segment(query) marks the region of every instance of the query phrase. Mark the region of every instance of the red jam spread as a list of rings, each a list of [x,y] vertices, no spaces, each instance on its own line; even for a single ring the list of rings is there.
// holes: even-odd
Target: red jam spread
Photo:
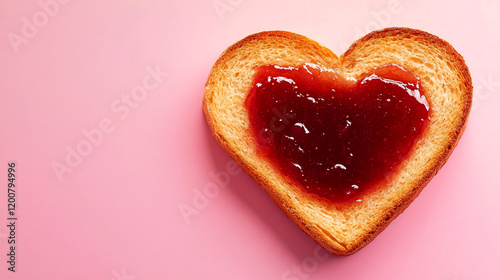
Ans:
[[[307,192],[334,203],[349,203],[362,200],[362,195],[372,189],[402,161],[409,152],[423,130],[429,118],[429,105],[424,95],[418,78],[412,73],[395,64],[386,65],[372,70],[357,81],[345,78],[333,70],[324,68],[313,64],[306,64],[299,68],[270,65],[258,67],[253,85],[245,102],[249,115],[252,133],[256,140],[260,151],[285,175],[299,182]]]

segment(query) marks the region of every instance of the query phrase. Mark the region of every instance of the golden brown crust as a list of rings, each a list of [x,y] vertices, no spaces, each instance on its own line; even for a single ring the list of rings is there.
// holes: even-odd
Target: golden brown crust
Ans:
[[[301,35],[282,31],[263,32],[251,35],[229,47],[214,64],[206,83],[203,110],[215,138],[228,153],[270,196],[285,214],[317,242],[329,251],[338,255],[349,255],[364,247],[413,201],[446,161],[463,133],[472,102],[472,83],[468,69],[463,59],[449,43],[429,33],[409,28],[388,28],[373,32],[356,41],[340,58],[323,46]],[[431,121],[427,130],[415,146],[411,153],[398,170],[385,180],[384,185],[378,191],[365,195],[362,203],[346,206],[333,205],[306,193],[292,180],[280,175],[269,162],[256,154],[253,139],[248,132],[248,114],[242,105],[251,85],[256,67],[265,64],[276,64],[284,66],[298,66],[307,62],[337,69],[342,74],[357,78],[374,67],[390,63],[396,63],[412,71],[421,78],[421,82],[431,106]]]

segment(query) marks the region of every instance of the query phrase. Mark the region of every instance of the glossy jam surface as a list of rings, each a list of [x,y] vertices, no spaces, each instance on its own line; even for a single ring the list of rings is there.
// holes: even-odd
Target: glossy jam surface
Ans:
[[[429,105],[421,89],[418,78],[411,72],[393,64],[376,68],[357,81],[350,79],[346,79],[334,71],[310,63],[298,68],[273,66],[261,66],[257,71],[252,88],[245,102],[249,114],[252,132],[258,144],[259,150],[267,157],[286,175],[300,183],[308,192],[335,203],[348,203],[361,200],[362,195],[370,190],[403,160],[421,134],[429,118]]]

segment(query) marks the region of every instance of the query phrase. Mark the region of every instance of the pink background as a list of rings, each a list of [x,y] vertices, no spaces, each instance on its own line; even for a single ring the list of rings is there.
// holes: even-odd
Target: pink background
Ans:
[[[447,2],[392,0],[358,2],[344,1],[262,1],[224,0],[192,1],[108,1],[2,0],[0,9],[0,279],[100,279],[104,280],[201,279],[500,279],[500,175],[499,117],[500,91],[499,45],[500,41],[500,2],[487,0]],[[204,84],[211,66],[223,50],[233,42],[258,31],[279,29],[293,31],[317,40],[339,54],[356,38],[374,29],[388,26],[407,26],[431,32],[450,42],[464,57],[471,71],[475,88],[474,106],[466,132],[449,161],[413,204],[365,249],[349,257],[324,257],[324,251],[285,217],[261,189],[245,173],[231,175],[228,187],[213,191],[214,173],[226,172],[232,161],[212,138],[201,109]],[[17,188],[16,273],[7,270],[7,164],[16,161]],[[60,179],[54,170],[53,163],[67,164],[68,149],[86,153],[78,163],[75,158]],[[182,216],[181,207],[193,207],[196,214]],[[213,190],[205,201],[201,201],[199,191]],[[85,132],[94,133],[94,144],[89,145]],[[153,80],[150,71],[168,72],[168,77],[161,73]],[[134,100],[125,101],[133,94],[141,94]],[[143,83],[151,89],[139,92]],[[96,132],[104,121],[104,132]]]

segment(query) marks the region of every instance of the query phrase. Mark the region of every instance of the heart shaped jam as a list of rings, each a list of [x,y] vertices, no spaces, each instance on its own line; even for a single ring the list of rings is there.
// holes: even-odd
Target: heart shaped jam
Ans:
[[[307,192],[335,203],[348,203],[361,200],[362,195],[371,190],[393,170],[405,158],[424,129],[429,118],[429,105],[423,93],[418,79],[413,73],[393,64],[376,68],[357,81],[345,78],[334,71],[312,64],[305,64],[300,68],[269,65],[258,67],[253,86],[245,102],[249,115],[252,133],[258,144],[258,149],[266,157],[286,176],[299,182]]]

